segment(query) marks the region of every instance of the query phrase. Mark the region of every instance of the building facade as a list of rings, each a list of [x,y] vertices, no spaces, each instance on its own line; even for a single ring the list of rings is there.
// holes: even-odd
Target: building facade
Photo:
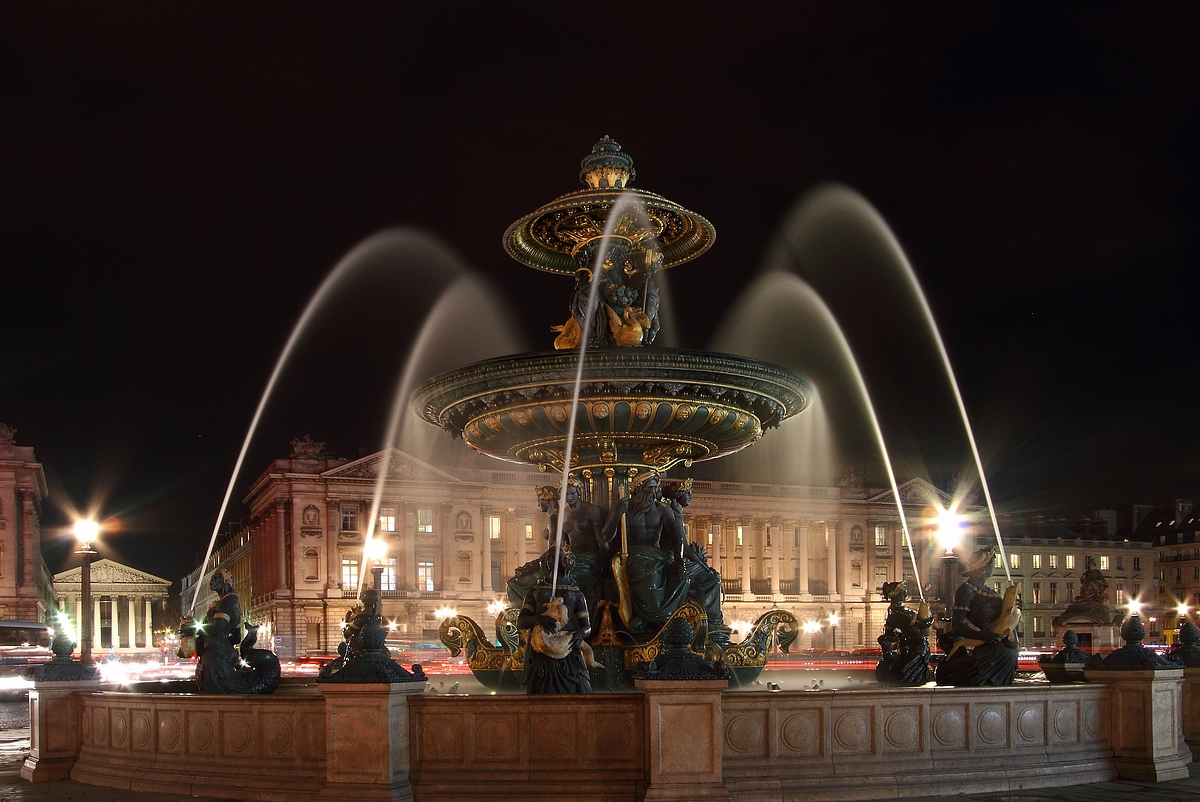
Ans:
[[[544,552],[548,516],[538,509],[534,487],[556,483],[558,478],[519,466],[491,463],[435,467],[395,449],[352,460],[328,456],[319,443],[296,441],[292,457],[275,461],[250,487],[245,522],[222,535],[202,577],[198,568],[183,580],[183,608],[201,614],[213,597],[206,584],[213,568],[221,567],[231,574],[249,620],[283,657],[335,653],[341,639],[341,624],[373,562],[363,555],[377,489],[381,500],[374,515],[375,536],[387,545],[381,580],[384,617],[398,637],[434,641],[441,616],[452,609],[487,625],[494,616],[488,606],[505,600],[505,582],[519,567]],[[744,635],[748,625],[774,605],[792,611],[800,621],[820,625],[803,635],[799,646],[874,647],[887,609],[878,592],[884,582],[909,577],[912,597],[942,594],[941,551],[934,544],[930,510],[951,506],[949,495],[918,479],[901,486],[900,495],[914,543],[910,554],[892,491],[866,487],[849,472],[840,485],[825,487],[694,481],[692,504],[683,510],[691,541],[705,545],[712,565],[723,574],[725,619]]]
[[[93,649],[109,651],[114,654],[130,654],[154,651],[159,648],[154,635],[156,610],[162,611],[168,600],[171,582],[108,559],[101,559],[90,564],[90,583],[92,638]],[[83,618],[81,566],[53,575],[56,608],[64,613],[76,633],[80,633]]]
[[[16,429],[0,422],[0,618],[44,622],[49,623],[54,608],[51,578],[41,551],[41,506],[47,495],[47,487],[42,465],[37,461],[32,447],[17,445],[15,441]]]

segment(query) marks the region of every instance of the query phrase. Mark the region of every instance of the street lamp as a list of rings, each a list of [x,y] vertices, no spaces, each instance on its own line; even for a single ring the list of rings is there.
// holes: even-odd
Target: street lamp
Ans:
[[[373,576],[373,586],[376,591],[382,591],[382,574],[384,570],[383,560],[385,559],[387,551],[387,545],[385,541],[381,539],[373,539],[366,544],[366,551],[368,556],[372,561],[371,571]]]
[[[835,613],[831,613],[828,618],[831,629],[831,640],[833,649],[837,649],[836,638],[836,631],[837,625],[840,621],[840,616]]]
[[[74,532],[79,545],[77,553],[81,555],[81,604],[80,663],[89,667],[93,665],[92,652],[93,623],[92,616],[90,578],[90,565],[92,557],[97,553],[92,547],[92,543],[99,535],[99,526],[94,520],[76,520],[74,527]]]

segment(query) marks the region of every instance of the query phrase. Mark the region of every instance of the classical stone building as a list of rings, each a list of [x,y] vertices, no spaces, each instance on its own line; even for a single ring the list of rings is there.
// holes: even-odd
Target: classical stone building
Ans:
[[[48,494],[42,465],[37,461],[32,447],[15,445],[15,428],[0,422],[0,618],[48,622],[53,606],[51,579],[41,551],[41,505]]]
[[[325,454],[322,444],[296,440],[291,457],[274,461],[249,489],[245,524],[233,527],[220,540],[208,570],[218,565],[231,573],[248,616],[283,656],[333,653],[341,639],[341,623],[362,578],[371,579],[363,551],[377,485],[381,490],[376,533],[388,546],[382,579],[385,618],[402,638],[435,639],[439,612],[451,607],[482,622],[491,622],[488,606],[504,598],[504,583],[517,567],[537,557],[546,547],[541,535],[549,520],[538,508],[534,486],[557,483],[557,478],[521,466],[481,461],[436,468],[396,449],[350,460]],[[826,487],[695,481],[693,502],[684,512],[691,540],[704,544],[724,579],[726,620],[747,623],[774,605],[792,610],[801,621],[817,622],[821,630],[804,635],[800,645],[874,646],[887,607],[878,600],[882,583],[914,574],[892,491],[864,486],[850,471],[839,485]],[[940,594],[940,550],[934,547],[928,516],[933,505],[950,506],[950,497],[922,480],[912,480],[899,488],[926,593]],[[183,580],[183,606],[201,613],[210,601],[206,572],[198,595],[199,568]]]
[[[154,634],[155,610],[162,610],[168,599],[171,582],[108,559],[100,559],[90,565],[90,591],[92,610],[92,642],[94,651],[107,650],[119,655],[156,650]],[[54,576],[54,591],[57,598],[57,608],[65,612],[76,632],[80,632],[82,619],[81,580],[82,567],[77,566]]]

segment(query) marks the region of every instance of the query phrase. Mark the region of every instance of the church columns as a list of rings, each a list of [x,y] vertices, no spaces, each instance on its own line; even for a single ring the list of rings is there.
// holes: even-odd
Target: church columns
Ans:
[[[152,602],[148,596],[144,602],[145,611],[144,624],[145,648],[152,649],[154,644],[152,634]]]
[[[828,591],[831,602],[840,600],[840,577],[838,555],[839,551],[838,536],[839,521],[835,519],[827,521],[828,577]]]
[[[742,583],[741,590],[744,597],[749,597],[751,593],[752,563],[753,544],[755,540],[754,521],[751,516],[743,516],[740,521],[742,535],[741,539],[742,565]]]
[[[137,643],[135,598],[132,595],[127,597],[127,602],[128,622],[127,626],[128,638],[128,646],[132,648],[136,647]]]
[[[100,632],[101,616],[100,595],[92,595],[93,612],[92,615],[92,639],[93,649],[98,648],[101,643]]]
[[[809,527],[810,521],[806,517],[797,521],[798,537],[798,592],[802,601],[812,601],[812,596],[809,586]]]
[[[491,514],[491,506],[480,506],[480,530],[482,542],[482,593],[489,593],[493,591],[492,582],[492,549],[489,518]]]
[[[528,516],[528,511],[524,508],[516,508],[514,513],[516,519],[517,541],[517,560],[516,565],[523,565],[529,560],[527,549],[529,541],[526,536],[525,524]]]
[[[769,522],[771,534],[771,551],[772,567],[770,588],[773,596],[777,600],[781,600],[780,585],[780,578],[782,563],[782,554],[786,537],[783,527],[782,518],[774,517]]]
[[[713,514],[709,520],[709,524],[712,534],[712,543],[709,549],[711,553],[710,561],[713,569],[720,573],[722,572],[723,563],[721,555],[723,546],[723,517],[719,514]]]
[[[403,570],[403,580],[397,579],[403,583],[398,584],[398,588],[404,590],[412,590],[418,587],[415,547],[417,523],[417,515],[415,503],[406,500],[403,504],[404,514],[403,565],[397,568]]]

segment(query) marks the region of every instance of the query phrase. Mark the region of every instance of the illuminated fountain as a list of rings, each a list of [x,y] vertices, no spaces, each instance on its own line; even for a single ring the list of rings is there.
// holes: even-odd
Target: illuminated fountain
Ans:
[[[811,403],[815,393],[808,379],[782,368],[740,356],[654,347],[659,327],[657,273],[700,256],[715,241],[715,229],[706,219],[659,195],[628,186],[635,174],[631,158],[606,136],[583,161],[580,177],[586,188],[560,197],[510,225],[502,240],[509,255],[527,266],[575,278],[568,320],[556,327],[555,351],[491,359],[433,377],[415,392],[412,403],[416,412],[482,454],[560,474],[562,495],[572,484],[585,503],[613,511],[597,544],[599,574],[605,573],[611,551],[616,581],[592,590],[599,603],[597,644],[625,647],[620,658],[628,669],[659,654],[656,635],[666,622],[656,605],[657,619],[644,626],[625,597],[639,594],[621,584],[621,563],[638,559],[637,547],[617,535],[619,513],[632,488],[679,465],[714,459],[745,449]],[[743,642],[730,645],[721,626],[718,606],[675,604],[666,613],[689,617],[698,635],[693,647],[743,671],[738,679],[750,679],[763,668],[772,630],[779,625],[793,638],[799,624],[791,614],[773,610]],[[501,647],[489,643],[476,623],[458,615],[442,623],[442,639],[454,650],[466,650],[475,673],[488,685],[519,679],[520,643],[511,635],[512,611],[498,617]],[[662,550],[673,554],[667,570],[687,571],[691,602],[700,583],[720,588],[702,553],[667,534],[671,521],[663,524]]]

